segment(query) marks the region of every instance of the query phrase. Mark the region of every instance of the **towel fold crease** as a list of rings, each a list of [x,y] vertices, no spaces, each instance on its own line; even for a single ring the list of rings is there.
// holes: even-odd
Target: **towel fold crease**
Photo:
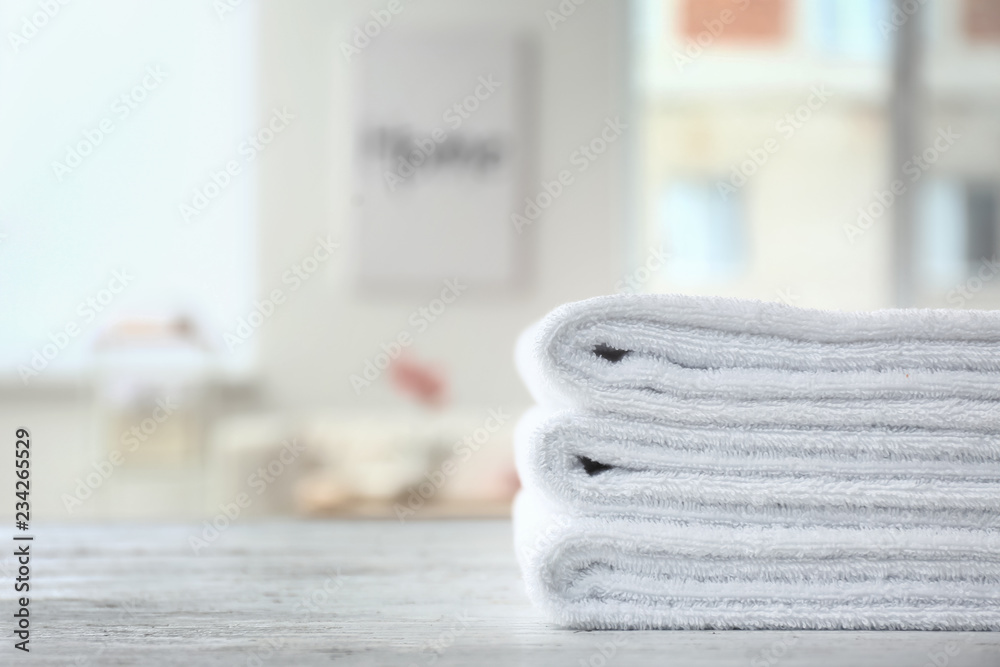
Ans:
[[[560,307],[522,335],[517,350],[518,369],[539,405],[521,418],[514,441],[523,488],[514,507],[516,548],[531,598],[559,624],[577,628],[705,628],[1000,629],[1000,312],[901,310],[866,313],[825,312],[743,300],[660,295],[601,297]]]

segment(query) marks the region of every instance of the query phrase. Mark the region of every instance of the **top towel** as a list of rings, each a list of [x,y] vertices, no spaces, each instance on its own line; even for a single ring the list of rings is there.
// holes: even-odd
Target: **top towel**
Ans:
[[[518,367],[539,403],[690,424],[758,425],[827,428],[911,427],[989,432],[1000,430],[1000,311],[886,310],[871,312],[822,311],[748,300],[674,295],[619,295],[593,298],[559,307],[523,335],[518,346]]]

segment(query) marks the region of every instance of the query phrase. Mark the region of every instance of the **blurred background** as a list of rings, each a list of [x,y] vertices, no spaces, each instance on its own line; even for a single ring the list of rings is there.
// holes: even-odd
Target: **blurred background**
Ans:
[[[531,402],[512,365],[517,333],[560,303],[615,292],[677,292],[751,297],[813,308],[870,309],[899,306],[1000,307],[1000,0],[509,0],[494,2],[459,0],[173,0],[169,2],[12,0],[0,4],[0,431],[12,443],[18,426],[33,431],[33,517],[52,521],[287,516],[375,516],[404,521],[446,516],[504,516],[518,484],[510,452],[513,424]],[[0,466],[0,484],[13,488],[13,466]]]

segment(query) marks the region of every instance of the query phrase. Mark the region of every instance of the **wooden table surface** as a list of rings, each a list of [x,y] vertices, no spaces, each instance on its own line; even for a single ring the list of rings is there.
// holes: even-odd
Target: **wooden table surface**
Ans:
[[[337,521],[261,523],[236,522],[196,556],[188,542],[197,527],[134,525],[48,526],[36,531],[33,545],[30,656],[13,649],[11,557],[0,561],[3,577],[0,665],[292,665],[593,665],[727,665],[749,667],[816,665],[904,667],[1000,666],[1000,633],[744,632],[572,632],[551,626],[536,614],[524,595],[512,551],[509,521]]]

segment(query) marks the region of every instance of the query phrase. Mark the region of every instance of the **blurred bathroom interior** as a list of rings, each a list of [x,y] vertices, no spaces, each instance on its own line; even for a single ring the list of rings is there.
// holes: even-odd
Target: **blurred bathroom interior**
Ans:
[[[998,308],[1000,300],[1000,0],[350,0],[174,0],[170,2],[14,0],[0,6],[0,273],[0,434],[32,425],[35,518],[48,521],[189,520],[235,511],[241,518],[347,516],[407,520],[506,516],[517,488],[511,443],[516,418],[532,403],[513,365],[518,332],[561,303],[603,294],[677,292],[757,298],[805,307],[867,310],[891,307]],[[2,466],[0,483],[13,486],[13,466]]]

